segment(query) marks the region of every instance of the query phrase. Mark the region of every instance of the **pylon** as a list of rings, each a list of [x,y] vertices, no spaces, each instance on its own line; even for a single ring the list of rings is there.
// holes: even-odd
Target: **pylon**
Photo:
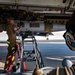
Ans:
[[[24,71],[28,70],[27,69],[26,64],[26,62],[23,62]]]

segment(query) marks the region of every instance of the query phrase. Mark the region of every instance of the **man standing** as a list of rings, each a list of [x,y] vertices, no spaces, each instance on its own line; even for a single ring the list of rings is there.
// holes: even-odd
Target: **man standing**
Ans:
[[[4,70],[5,72],[10,71],[13,65],[13,63],[14,61],[17,48],[16,47],[16,32],[18,32],[20,28],[21,27],[17,28],[15,24],[14,19],[10,18],[12,19],[9,19],[7,23],[9,24],[7,25],[6,29],[8,37],[8,41],[7,39],[8,45],[8,54],[7,54],[5,63]]]

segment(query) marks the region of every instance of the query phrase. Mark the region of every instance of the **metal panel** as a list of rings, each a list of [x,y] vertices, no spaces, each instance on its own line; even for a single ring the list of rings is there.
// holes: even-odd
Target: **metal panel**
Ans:
[[[68,1],[66,3],[62,3],[62,0],[0,0],[0,4],[1,2],[4,3],[13,3],[17,2],[17,3],[26,5],[30,5],[43,6],[59,6],[57,7],[63,6],[64,7],[68,5],[69,1],[70,0],[66,0]]]
[[[68,6],[70,2],[70,0],[66,0],[65,4],[64,2],[63,4],[63,0],[0,0],[0,5],[1,3],[10,4],[16,3],[20,5],[34,6],[38,6],[51,7],[68,7]],[[75,0],[73,0],[72,4],[71,2],[71,7],[74,8],[75,8]]]
[[[69,1],[67,0],[67,2],[66,3],[62,3],[62,0],[18,0],[18,3],[23,4],[30,5],[43,6],[59,6],[57,7],[62,6],[63,6],[63,7],[68,5]]]
[[[40,32],[44,32],[44,22],[42,21],[36,21],[34,22],[25,22],[24,27],[20,29],[22,30],[20,31],[33,31]],[[30,27],[30,23],[38,23],[39,25],[39,27]]]
[[[14,0],[0,0],[0,3],[6,3],[4,4],[14,3],[16,1]]]

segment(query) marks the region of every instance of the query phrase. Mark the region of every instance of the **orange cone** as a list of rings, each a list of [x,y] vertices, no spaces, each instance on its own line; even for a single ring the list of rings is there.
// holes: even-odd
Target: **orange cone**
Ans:
[[[23,62],[24,71],[28,70],[27,69],[26,64],[26,62]]]

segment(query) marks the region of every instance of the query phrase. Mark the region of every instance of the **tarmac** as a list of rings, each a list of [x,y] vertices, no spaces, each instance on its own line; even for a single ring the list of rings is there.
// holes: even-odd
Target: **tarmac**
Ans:
[[[62,36],[63,32],[61,35],[61,31],[59,34],[59,32],[55,33],[57,32],[54,33],[56,37],[55,36],[55,40],[53,36],[49,36],[48,38],[50,39],[48,40],[47,41],[45,37],[36,36],[37,39],[38,37],[37,44],[38,42],[38,47],[42,55],[43,60],[46,68],[50,67],[49,68],[63,67],[62,64],[62,62],[64,58],[68,58],[70,60],[74,63],[75,61],[75,52],[70,50],[65,43],[65,41],[63,37]],[[1,40],[0,45],[0,71],[1,73],[4,67],[5,60],[7,53],[7,46],[6,42],[2,42],[2,41],[6,41],[6,39],[2,39],[4,40]],[[34,63],[36,62],[26,62],[27,66],[27,70],[32,73],[32,72],[34,69],[36,64]],[[30,49],[33,48],[30,46],[33,46],[29,43],[26,43],[24,47],[24,49],[27,49],[25,50]],[[29,75],[31,74],[27,74],[28,72],[25,74]],[[60,40],[59,38],[60,36]],[[41,39],[42,37],[42,41]]]

